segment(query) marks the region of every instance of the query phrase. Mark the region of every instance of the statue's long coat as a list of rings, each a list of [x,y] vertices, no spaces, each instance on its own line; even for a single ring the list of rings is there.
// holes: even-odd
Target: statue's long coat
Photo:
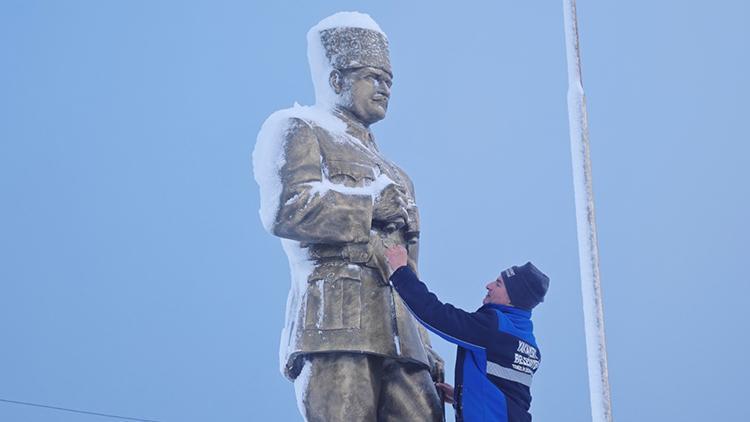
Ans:
[[[415,268],[418,250],[418,220],[412,183],[404,172],[380,154],[368,129],[338,112],[335,116],[346,124],[346,133],[334,133],[310,118],[290,118],[283,134],[284,163],[279,172],[282,187],[279,202],[279,207],[272,229],[274,234],[285,239],[285,245],[294,272],[307,268],[306,280],[298,280],[290,295],[285,334],[281,341],[284,372],[290,378],[295,378],[300,368],[299,357],[307,353],[348,351],[368,353],[410,361],[429,367],[427,335],[408,310],[401,299],[388,283],[384,241],[408,245],[411,266]],[[410,219],[405,227],[393,232],[372,225],[373,199],[370,187],[380,175],[385,175],[406,191]]]

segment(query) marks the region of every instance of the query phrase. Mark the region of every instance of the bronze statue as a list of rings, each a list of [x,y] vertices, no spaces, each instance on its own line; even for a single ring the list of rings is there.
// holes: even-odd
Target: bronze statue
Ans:
[[[426,331],[414,318],[388,282],[388,267],[384,253],[387,245],[402,244],[408,247],[409,265],[416,270],[419,238],[419,220],[412,182],[402,170],[380,153],[369,126],[385,117],[390,96],[392,76],[387,38],[368,15],[346,12],[326,18],[308,32],[308,54],[316,90],[316,106],[296,107],[272,114],[261,129],[254,154],[254,171],[261,189],[262,215],[266,228],[281,239],[288,256],[293,279],[288,302],[286,326],[282,334],[281,355],[283,374],[295,382],[301,414],[309,421],[442,421],[442,405],[432,382],[443,375],[442,360],[432,351]]]

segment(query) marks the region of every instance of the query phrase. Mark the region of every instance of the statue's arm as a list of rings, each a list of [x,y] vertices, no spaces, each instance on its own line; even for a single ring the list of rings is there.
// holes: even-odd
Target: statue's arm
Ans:
[[[291,119],[283,141],[285,160],[279,174],[282,186],[279,207],[273,227],[273,233],[278,236],[304,242],[317,243],[367,243],[370,236],[373,203],[371,195],[346,193],[331,189],[329,184],[324,184],[324,175],[322,170],[320,149],[315,130],[306,122],[300,119]]]
[[[415,274],[418,274],[419,242],[420,228],[420,217],[416,205],[414,185],[410,178],[404,173],[411,195],[412,200],[408,205],[408,213],[409,217],[406,227],[406,236],[408,243],[408,253],[407,264],[413,270]],[[431,374],[434,381],[439,382],[444,382],[445,366],[443,358],[433,349],[430,337],[428,331],[419,321],[417,324],[420,337],[429,359]]]
[[[402,177],[406,182],[409,193],[407,204],[407,210],[408,218],[405,227],[405,239],[407,243],[408,258],[407,263],[415,273],[418,273],[419,242],[420,230],[420,218],[418,210],[416,206],[415,191],[413,183],[406,173],[399,169]]]

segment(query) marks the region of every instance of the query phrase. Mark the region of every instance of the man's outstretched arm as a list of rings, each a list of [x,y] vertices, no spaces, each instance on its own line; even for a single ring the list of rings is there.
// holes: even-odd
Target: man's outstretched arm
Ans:
[[[401,246],[397,246],[386,251],[391,268],[397,268],[390,277],[391,282],[414,315],[429,329],[448,341],[470,349],[486,348],[487,330],[497,325],[495,312],[481,312],[469,313],[450,304],[441,302],[436,295],[430,292],[425,284],[419,280],[413,270],[405,264],[405,249]]]

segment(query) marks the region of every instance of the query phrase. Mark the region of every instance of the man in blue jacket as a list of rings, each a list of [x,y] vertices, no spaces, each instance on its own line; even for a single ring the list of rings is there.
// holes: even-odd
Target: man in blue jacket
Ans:
[[[529,262],[521,266],[514,266],[502,272],[497,279],[487,284],[487,294],[480,309],[472,313],[442,302],[419,280],[414,272],[407,264],[407,251],[400,245],[387,249],[386,254],[392,272],[390,280],[413,314],[429,329],[448,341],[458,345],[455,373],[455,390],[445,383],[437,386],[446,393],[446,401],[454,403],[457,421],[527,422],[532,420],[529,411],[531,400],[530,388],[533,376],[538,368],[541,357],[533,332],[531,310],[544,299],[549,283],[549,278]]]

